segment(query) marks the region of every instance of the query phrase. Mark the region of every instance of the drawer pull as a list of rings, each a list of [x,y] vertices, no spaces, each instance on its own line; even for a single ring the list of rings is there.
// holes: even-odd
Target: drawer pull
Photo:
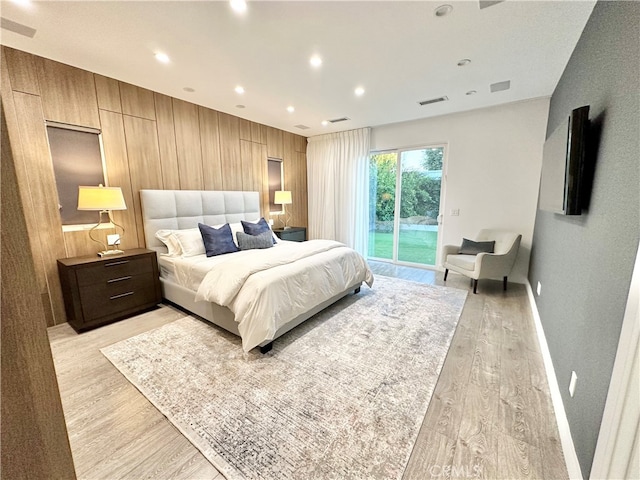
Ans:
[[[134,293],[132,290],[131,292],[127,292],[122,294],[116,295],[110,297],[110,300],[113,300],[128,296],[133,295]]]
[[[104,264],[105,267],[115,266],[124,264],[129,263],[129,260],[124,260],[120,261],[114,262]]]
[[[113,283],[121,281],[128,280],[132,278],[132,276],[124,276],[122,277],[116,278],[107,280],[107,283]]]

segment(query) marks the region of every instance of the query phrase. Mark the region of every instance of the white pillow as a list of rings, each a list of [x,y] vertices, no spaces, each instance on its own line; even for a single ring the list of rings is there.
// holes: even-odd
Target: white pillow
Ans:
[[[182,257],[188,257],[205,254],[205,249],[203,240],[199,228],[194,229],[176,230],[173,234],[179,244],[182,251],[181,254]]]
[[[234,243],[239,247],[237,237],[237,232],[244,232],[242,225],[239,221],[238,223],[231,223],[230,226]]]
[[[174,256],[178,256],[182,254],[182,250],[180,245],[174,235],[175,230],[168,230],[158,230],[155,234],[156,238],[157,238],[165,244],[168,250],[168,254],[161,254],[163,255]]]

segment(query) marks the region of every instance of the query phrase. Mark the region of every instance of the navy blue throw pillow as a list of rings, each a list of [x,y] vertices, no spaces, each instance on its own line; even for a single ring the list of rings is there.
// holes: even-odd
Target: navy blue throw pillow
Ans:
[[[230,253],[239,251],[233,240],[232,232],[228,223],[218,229],[198,222],[198,224],[203,240],[207,257]]]
[[[264,218],[263,216],[257,223],[248,222],[240,220],[243,227],[244,233],[255,236],[267,231],[271,232],[271,228]],[[272,237],[272,243],[275,244],[275,239],[274,241]]]

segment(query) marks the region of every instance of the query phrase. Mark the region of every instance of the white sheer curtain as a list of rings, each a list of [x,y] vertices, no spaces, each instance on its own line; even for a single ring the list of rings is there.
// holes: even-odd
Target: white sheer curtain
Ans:
[[[308,138],[307,158],[309,238],[316,239],[320,238],[336,240],[346,244],[366,257],[368,240],[368,193],[369,175],[368,160],[370,144],[370,128],[349,131],[312,137]]]

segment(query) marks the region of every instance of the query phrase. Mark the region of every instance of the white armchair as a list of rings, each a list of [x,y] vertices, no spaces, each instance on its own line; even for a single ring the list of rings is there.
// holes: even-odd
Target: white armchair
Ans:
[[[477,293],[477,287],[478,279],[484,278],[503,279],[503,289],[507,290],[507,278],[511,271],[517,255],[522,235],[502,230],[482,229],[474,241],[495,241],[494,253],[480,253],[473,255],[458,253],[461,246],[445,245],[443,249],[442,262],[445,269],[444,280],[446,282],[449,269],[473,279],[473,294]]]

